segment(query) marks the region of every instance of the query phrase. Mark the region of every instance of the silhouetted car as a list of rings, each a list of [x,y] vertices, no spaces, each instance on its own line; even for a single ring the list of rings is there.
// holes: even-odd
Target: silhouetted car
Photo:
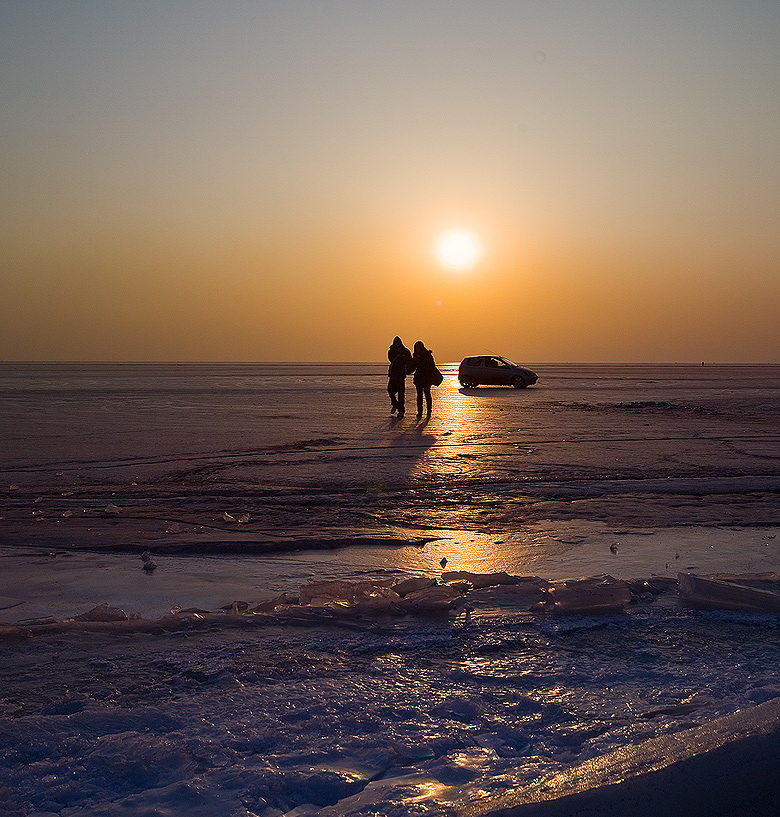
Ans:
[[[536,383],[538,378],[534,372],[522,367],[503,357],[488,355],[466,357],[460,364],[458,376],[461,385],[466,388],[474,388],[480,385],[505,385],[517,388],[523,388]]]

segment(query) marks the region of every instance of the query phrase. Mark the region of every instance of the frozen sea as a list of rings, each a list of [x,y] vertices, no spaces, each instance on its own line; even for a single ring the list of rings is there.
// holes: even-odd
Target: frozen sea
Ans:
[[[540,375],[535,387],[460,389],[456,365],[446,365],[430,419],[390,416],[384,364],[0,364],[0,621],[72,616],[103,602],[154,618],[176,605],[214,609],[233,600],[261,601],[313,578],[394,578],[440,574],[442,557],[449,568],[558,578],[606,573],[625,579],[678,573],[780,571],[780,366],[541,365],[522,361]],[[279,627],[166,635],[58,635],[0,644],[0,815],[227,815],[267,817],[328,815],[456,815],[461,805],[648,737],[682,729],[780,694],[777,617],[688,610],[671,594],[621,615],[551,619],[521,611],[497,594],[470,619],[354,622],[353,626]],[[138,556],[150,549],[159,569],[146,575]]]

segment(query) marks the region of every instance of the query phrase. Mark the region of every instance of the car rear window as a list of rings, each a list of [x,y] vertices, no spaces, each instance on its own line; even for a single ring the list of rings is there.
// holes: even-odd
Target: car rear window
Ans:
[[[476,366],[481,364],[481,357],[471,357],[464,360],[464,364],[472,366]]]

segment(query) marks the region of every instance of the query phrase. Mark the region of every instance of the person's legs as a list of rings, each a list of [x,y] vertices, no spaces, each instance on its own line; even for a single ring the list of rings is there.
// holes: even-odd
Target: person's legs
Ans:
[[[422,416],[423,396],[424,387],[419,384],[415,384],[416,388],[417,415],[418,418]]]
[[[430,415],[432,410],[432,405],[431,386],[427,384],[424,388],[425,400],[426,400],[427,414]],[[421,403],[420,405],[420,411],[421,409]]]
[[[399,381],[397,386],[396,401],[396,405],[399,415],[403,415],[405,411],[405,378]]]
[[[397,383],[389,379],[387,389],[391,403],[391,413],[395,413],[398,407],[396,397],[397,387]]]

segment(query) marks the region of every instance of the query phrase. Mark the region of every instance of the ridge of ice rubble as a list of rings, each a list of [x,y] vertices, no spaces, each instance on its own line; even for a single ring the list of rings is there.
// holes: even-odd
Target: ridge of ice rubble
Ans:
[[[621,580],[607,574],[583,578],[548,580],[535,576],[514,576],[504,572],[479,574],[462,571],[451,571],[442,573],[440,581],[429,577],[412,577],[397,581],[309,580],[295,592],[286,592],[253,606],[244,601],[234,601],[222,606],[218,611],[175,607],[161,619],[147,619],[104,603],[71,618],[23,620],[15,624],[0,624],[0,639],[25,637],[71,629],[110,630],[121,632],[175,630],[210,624],[246,626],[280,623],[344,623],[380,617],[447,615],[463,613],[468,618],[474,610],[491,601],[497,605],[539,614],[592,614],[620,612],[629,604],[649,603],[663,593],[676,590],[686,603],[705,608],[780,612],[780,574],[712,574],[701,577],[681,572],[676,579],[654,576],[648,579]]]

